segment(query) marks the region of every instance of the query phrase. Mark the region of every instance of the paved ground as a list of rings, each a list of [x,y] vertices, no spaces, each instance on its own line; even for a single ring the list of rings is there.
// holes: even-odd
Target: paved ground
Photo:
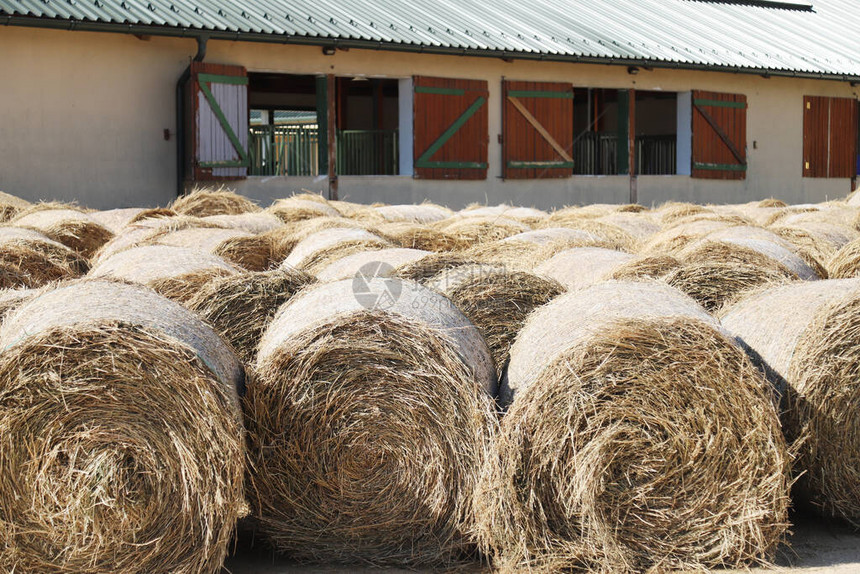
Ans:
[[[806,517],[797,517],[790,548],[780,552],[777,570],[764,571],[756,569],[743,572],[775,572],[787,574],[860,574],[860,532],[855,532],[844,526]],[[251,544],[246,541],[227,562],[224,574],[382,574],[400,574],[406,572],[401,570],[375,570],[358,567],[299,566],[285,559],[277,558],[257,544]],[[478,567],[473,572],[482,572]],[[736,571],[723,571],[727,574]]]

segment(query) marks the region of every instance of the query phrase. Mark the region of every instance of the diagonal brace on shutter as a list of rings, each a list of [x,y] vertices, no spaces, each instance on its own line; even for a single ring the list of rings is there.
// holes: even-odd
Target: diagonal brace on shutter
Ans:
[[[486,102],[486,98],[480,95],[463,114],[448,128],[442,134],[415,162],[415,168],[439,168],[462,169],[483,169],[487,168],[487,164],[482,162],[438,162],[430,161],[430,158],[461,128]]]
[[[700,105],[700,101],[694,101],[693,106],[702,116],[714,130],[738,162],[739,165],[746,167],[746,162],[743,155],[725,131],[707,111]],[[702,104],[707,105],[703,101]]]
[[[528,122],[559,155],[563,158],[564,162],[509,162],[509,167],[573,167],[574,160],[563,146],[558,143],[546,129],[528,110],[516,97],[509,95],[507,98],[520,113]]]
[[[204,95],[220,124],[235,150],[239,154],[240,160],[235,162],[226,162],[208,163],[203,167],[249,167],[249,157],[247,152],[242,145],[235,132],[223,112],[210,88],[210,84],[215,83],[238,85],[248,85],[248,77],[232,76],[227,76],[208,74],[198,74],[198,80],[201,91]]]

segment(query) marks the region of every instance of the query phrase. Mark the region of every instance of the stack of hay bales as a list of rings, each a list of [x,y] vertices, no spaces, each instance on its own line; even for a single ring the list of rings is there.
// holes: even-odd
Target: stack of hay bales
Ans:
[[[238,517],[243,510],[244,438],[238,393],[243,384],[242,368],[225,342],[190,312],[143,287],[107,281],[82,280],[33,297],[8,316],[0,330],[0,417],[0,521],[0,570],[10,572],[68,573],[219,573]]]
[[[417,284],[391,279],[376,279],[356,291],[352,280],[324,284],[302,292],[281,308],[261,340],[256,365],[259,380],[249,388],[247,413],[253,487],[248,492],[263,533],[276,548],[296,557],[326,561],[417,566],[447,564],[459,559],[470,547],[468,533],[473,528],[474,495],[485,451],[493,435],[495,417],[492,405],[496,380],[492,359],[480,334],[447,299]]]
[[[501,399],[510,406],[502,421],[496,456],[489,459],[479,503],[479,532],[485,548],[497,566],[552,571],[576,568],[615,572],[710,568],[768,561],[787,530],[789,459],[769,385],[710,315],[682,293],[657,282],[607,282],[558,297],[532,314],[514,344]]]
[[[89,258],[103,245],[113,237],[113,233],[96,221],[85,212],[69,206],[53,204],[40,204],[21,212],[10,221],[12,225],[37,231],[79,253],[85,258]]]
[[[263,234],[259,235],[236,229],[229,229],[213,227],[191,227],[152,236],[142,244],[155,244],[189,248],[217,255],[232,263],[250,271],[264,271],[279,261],[275,261],[275,243],[271,236]]]
[[[275,216],[285,223],[291,223],[319,217],[340,217],[342,214],[323,199],[306,194],[299,196],[295,196],[280,200],[275,201],[271,206],[267,208],[267,212]]]
[[[797,498],[827,516],[842,518],[860,527],[860,425],[856,411],[860,403],[860,343],[860,279],[841,279],[788,285],[770,288],[737,303],[722,314],[722,322],[752,354],[782,393],[784,426],[788,439],[799,451],[795,467],[800,482],[795,490]]]
[[[452,236],[461,242],[471,245],[478,243],[498,240],[530,230],[530,226],[518,220],[500,215],[495,216],[489,215],[474,215],[470,214],[467,216],[451,218],[434,223],[432,227]]]
[[[78,253],[38,232],[28,229],[0,226],[0,288],[32,288],[41,286],[53,281],[78,277],[88,271],[87,261]]]
[[[324,282],[335,281],[354,277],[361,273],[373,277],[391,277],[398,267],[412,263],[430,254],[430,252],[415,249],[401,248],[385,248],[372,251],[363,251],[337,259],[325,267],[316,274],[317,279]]]
[[[387,205],[374,208],[376,212],[389,222],[407,222],[421,224],[427,224],[432,223],[446,219],[454,215],[451,210],[441,206],[430,203],[424,203],[417,205]]]

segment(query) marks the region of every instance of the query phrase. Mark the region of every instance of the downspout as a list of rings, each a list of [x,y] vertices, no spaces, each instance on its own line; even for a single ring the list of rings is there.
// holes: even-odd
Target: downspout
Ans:
[[[185,86],[190,78],[190,65],[184,71],[178,80],[176,86],[175,94],[176,116],[177,160],[177,175],[176,196],[179,197],[184,193],[186,143],[185,138]],[[206,56],[208,36],[202,35],[196,37],[198,49],[193,61],[198,62],[202,62]]]

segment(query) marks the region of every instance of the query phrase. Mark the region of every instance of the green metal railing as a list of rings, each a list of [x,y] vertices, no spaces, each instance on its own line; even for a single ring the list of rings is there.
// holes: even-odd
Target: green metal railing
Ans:
[[[316,126],[306,126],[291,125],[287,126],[254,126],[250,128],[249,147],[250,168],[249,175],[308,176],[315,176],[319,174],[318,145],[319,147],[318,130]]]
[[[397,175],[399,171],[398,134],[397,130],[340,130],[337,135],[337,157],[338,175]]]
[[[319,128],[314,125],[289,125],[267,126],[251,126],[249,142],[250,175],[265,176],[319,176]],[[398,143],[397,130],[341,130],[337,135],[338,175],[397,175],[399,168]]]

